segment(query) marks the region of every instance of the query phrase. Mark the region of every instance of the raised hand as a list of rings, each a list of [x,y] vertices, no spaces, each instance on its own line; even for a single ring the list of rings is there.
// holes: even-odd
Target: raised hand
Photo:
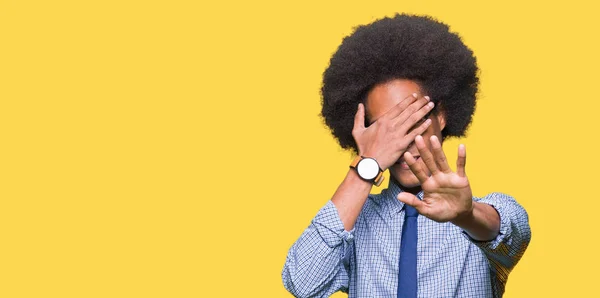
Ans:
[[[472,193],[470,185],[465,173],[466,155],[466,150],[463,144],[458,147],[457,171],[453,172],[450,168],[440,142],[436,136],[432,136],[430,139],[433,154],[427,147],[422,137],[417,135],[415,142],[421,158],[425,164],[425,168],[408,152],[404,153],[404,157],[411,170],[420,181],[423,192],[423,199],[422,201],[412,194],[407,192],[403,192],[398,195],[398,199],[403,202],[416,208],[419,213],[437,222],[457,221],[473,212],[473,208]]]
[[[363,104],[359,104],[354,123],[352,134],[359,150],[359,154],[363,156],[375,158],[378,162],[382,170],[385,170],[396,162],[414,140],[416,136],[422,134],[432,122],[428,119],[413,129],[413,126],[418,122],[433,109],[434,105],[427,96],[419,98],[415,92],[413,95],[404,99],[387,112],[368,127],[365,127],[365,110]]]

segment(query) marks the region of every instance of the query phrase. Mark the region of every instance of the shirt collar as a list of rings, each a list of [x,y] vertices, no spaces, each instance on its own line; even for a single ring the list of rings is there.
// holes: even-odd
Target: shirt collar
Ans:
[[[394,216],[394,215],[399,213],[404,207],[404,203],[397,199],[398,194],[403,192],[400,185],[393,176],[390,175],[389,184],[388,182],[388,187],[381,192],[382,197],[384,202],[389,210],[390,216]],[[417,199],[422,200],[423,198],[423,191],[420,191],[417,195]]]

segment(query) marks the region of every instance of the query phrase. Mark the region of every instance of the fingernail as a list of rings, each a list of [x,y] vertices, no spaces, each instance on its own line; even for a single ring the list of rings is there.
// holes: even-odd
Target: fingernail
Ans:
[[[428,96],[423,97],[428,101],[430,101],[430,97]]]
[[[418,94],[417,93],[413,93],[413,97],[418,98]]]
[[[433,102],[429,102],[428,105],[431,109],[432,108],[434,107],[434,103]]]

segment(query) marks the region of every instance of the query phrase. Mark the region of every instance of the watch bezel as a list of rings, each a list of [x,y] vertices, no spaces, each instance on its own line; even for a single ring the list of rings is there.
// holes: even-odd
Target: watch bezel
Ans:
[[[356,166],[356,170],[358,174],[361,178],[366,180],[373,181],[379,174],[381,170],[378,163],[374,158],[366,157],[362,157],[362,159],[358,162]],[[370,176],[365,175],[369,173],[364,173],[365,170],[372,170],[373,172],[372,177]],[[369,167],[374,167],[371,169],[367,169],[363,168],[366,166]]]

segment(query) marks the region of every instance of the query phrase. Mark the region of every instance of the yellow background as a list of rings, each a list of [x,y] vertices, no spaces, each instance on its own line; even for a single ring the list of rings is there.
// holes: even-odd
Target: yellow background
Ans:
[[[395,1],[377,2],[355,1],[249,1],[227,2],[172,1],[0,1],[0,297],[288,297],[280,276],[288,249],[331,195],[346,173],[351,154],[340,150],[318,116],[321,75],[338,44],[354,27],[399,12],[433,15],[451,26],[476,53],[481,70],[481,92],[475,119],[467,138],[444,143],[450,160],[455,160],[458,142],[467,144],[469,176],[476,196],[499,190],[514,196],[529,212],[533,236],[530,247],[510,277],[505,297],[592,297],[597,295],[598,241],[598,130],[599,10],[591,1]]]

